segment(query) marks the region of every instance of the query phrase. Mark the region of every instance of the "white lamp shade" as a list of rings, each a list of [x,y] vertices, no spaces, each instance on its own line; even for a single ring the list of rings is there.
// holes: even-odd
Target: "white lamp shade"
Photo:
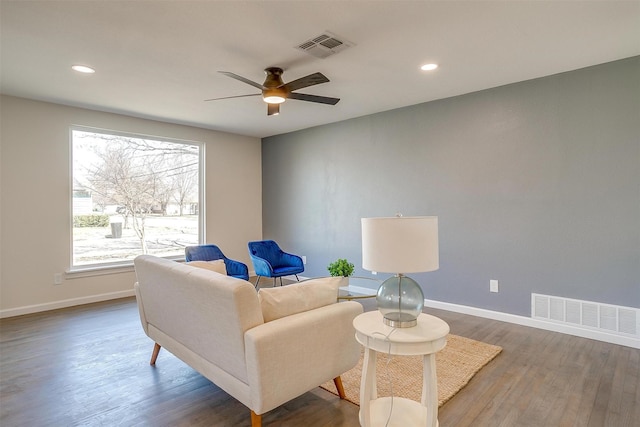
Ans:
[[[424,216],[422,217],[394,217],[362,218],[362,265],[364,269],[371,271],[402,274],[433,271],[439,269],[438,220],[438,216]]]

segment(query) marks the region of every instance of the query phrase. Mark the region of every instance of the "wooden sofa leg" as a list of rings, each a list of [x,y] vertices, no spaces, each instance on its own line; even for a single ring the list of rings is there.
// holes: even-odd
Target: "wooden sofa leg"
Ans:
[[[157,357],[158,357],[161,346],[157,343],[155,343],[151,358],[150,363],[150,365],[155,365]]]
[[[334,383],[336,387],[338,394],[341,399],[345,399],[347,397],[346,396],[342,382],[341,377],[339,376],[335,378],[334,379]]]
[[[251,423],[252,427],[261,427],[261,415],[256,414],[254,411],[251,411]]]

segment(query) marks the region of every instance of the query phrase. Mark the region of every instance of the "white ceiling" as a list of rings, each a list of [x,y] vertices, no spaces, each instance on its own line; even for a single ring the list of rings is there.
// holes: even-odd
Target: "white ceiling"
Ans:
[[[1,91],[5,94],[260,137],[269,136],[589,66],[640,54],[640,1],[197,1],[89,1],[1,1]],[[264,67],[279,66],[285,69],[285,82],[319,71],[332,81],[302,90],[298,92],[342,98],[336,107],[288,99],[282,106],[280,116],[266,117],[266,106],[259,96],[206,102],[210,98],[257,93],[255,88],[216,72],[230,71],[262,84]],[[325,59],[318,59],[293,47],[328,30],[356,45]],[[69,69],[76,63],[92,66],[98,71],[92,75],[81,75]],[[432,73],[421,72],[418,66],[426,62],[439,62],[440,68]]]

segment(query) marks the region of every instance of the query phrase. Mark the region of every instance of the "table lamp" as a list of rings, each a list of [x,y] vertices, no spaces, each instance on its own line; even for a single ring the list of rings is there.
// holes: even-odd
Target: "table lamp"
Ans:
[[[378,308],[386,325],[398,328],[415,326],[424,304],[424,295],[419,285],[404,274],[433,271],[439,269],[438,228],[438,220],[437,216],[405,217],[399,215],[395,217],[362,218],[362,265],[364,269],[377,272],[393,273],[396,275],[384,281],[378,290],[376,299]]]

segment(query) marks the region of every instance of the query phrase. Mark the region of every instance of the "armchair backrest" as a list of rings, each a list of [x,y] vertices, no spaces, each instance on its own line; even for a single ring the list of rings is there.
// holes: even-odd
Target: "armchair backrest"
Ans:
[[[222,259],[226,258],[220,249],[216,245],[210,244],[205,245],[189,246],[185,247],[185,258],[187,262],[194,261],[208,261]]]
[[[196,261],[211,261],[220,259],[224,260],[225,265],[228,275],[245,280],[249,280],[248,269],[244,263],[226,257],[219,247],[213,244],[203,244],[205,245],[189,246],[185,247],[185,258],[187,262]]]
[[[250,255],[266,260],[272,267],[276,267],[282,264],[282,256],[283,252],[276,242],[272,240],[264,240],[262,241],[257,241],[249,242],[248,244]]]

